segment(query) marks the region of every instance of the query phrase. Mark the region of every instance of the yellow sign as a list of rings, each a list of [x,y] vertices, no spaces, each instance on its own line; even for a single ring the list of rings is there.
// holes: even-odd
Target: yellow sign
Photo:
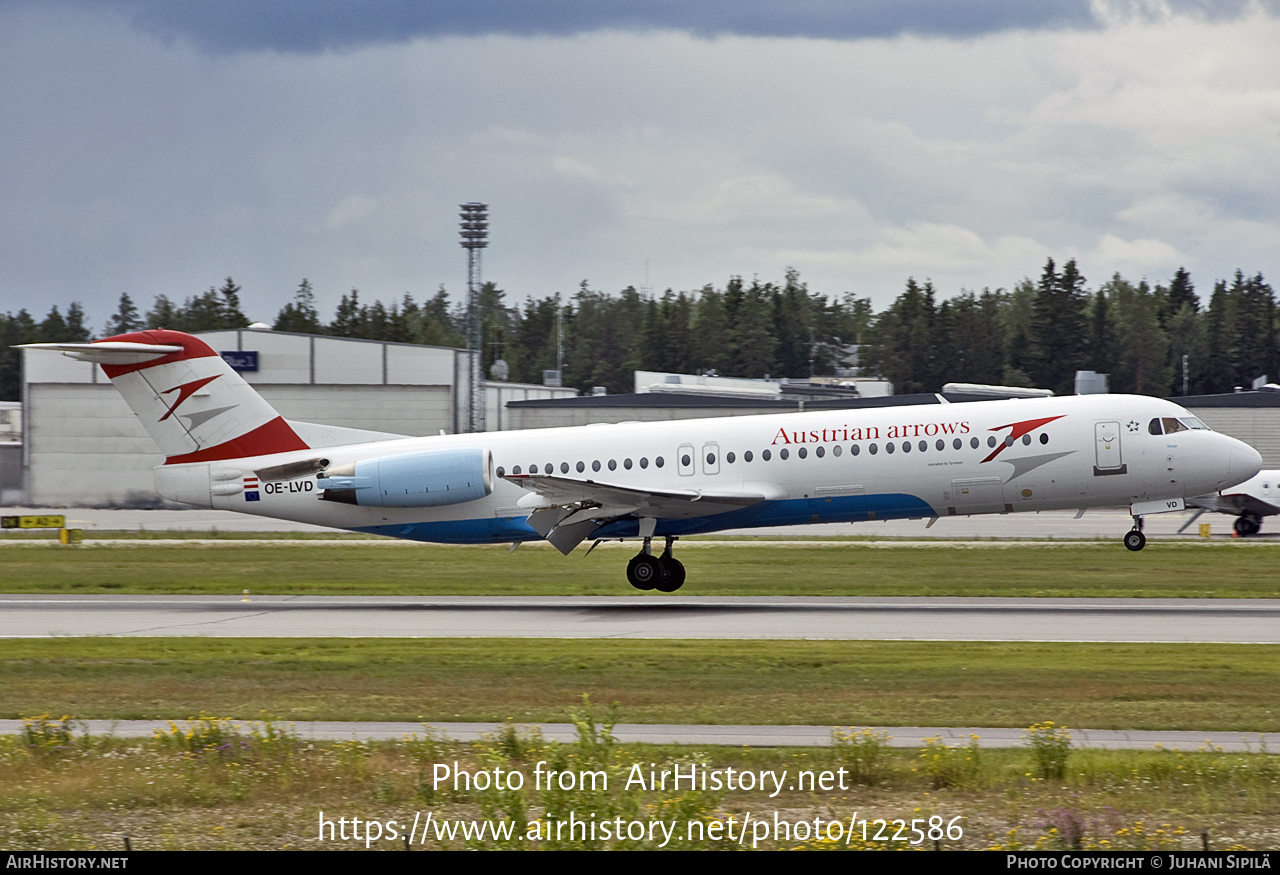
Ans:
[[[54,528],[65,528],[65,515],[48,515],[46,516],[8,516],[0,517],[0,528],[9,529]]]

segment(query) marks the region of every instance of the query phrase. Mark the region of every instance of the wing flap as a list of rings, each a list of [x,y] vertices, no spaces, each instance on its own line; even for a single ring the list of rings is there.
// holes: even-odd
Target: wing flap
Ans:
[[[685,489],[652,490],[553,475],[525,474],[503,474],[503,478],[528,491],[518,504],[530,510],[528,521],[531,527],[566,555],[600,527],[618,519],[629,518],[652,519],[685,519],[716,514],[751,506],[765,500],[767,496],[762,492],[732,492]]]

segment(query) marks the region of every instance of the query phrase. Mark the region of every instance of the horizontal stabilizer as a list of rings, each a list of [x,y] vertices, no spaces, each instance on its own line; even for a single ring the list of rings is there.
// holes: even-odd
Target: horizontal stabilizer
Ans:
[[[19,345],[19,348],[39,349],[60,352],[76,360],[107,365],[128,365],[139,364],[171,354],[183,351],[183,346],[165,345],[120,341],[100,341],[81,343],[36,343]]]

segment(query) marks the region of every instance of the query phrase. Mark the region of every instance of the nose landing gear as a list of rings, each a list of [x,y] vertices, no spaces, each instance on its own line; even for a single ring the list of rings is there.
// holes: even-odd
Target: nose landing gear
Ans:
[[[677,591],[683,584],[686,577],[684,565],[672,556],[672,544],[677,539],[673,536],[666,536],[666,546],[660,557],[654,557],[651,552],[651,537],[644,537],[641,552],[631,559],[627,568],[627,579],[632,586],[641,590],[656,590],[666,593]]]

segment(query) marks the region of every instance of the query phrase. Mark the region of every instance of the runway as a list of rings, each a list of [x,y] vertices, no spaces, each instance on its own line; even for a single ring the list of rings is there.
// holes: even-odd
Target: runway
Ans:
[[[926,528],[927,520],[896,520],[854,523],[828,523],[784,527],[729,530],[708,537],[826,538],[841,537],[902,538],[925,541],[958,539],[1111,540],[1118,543],[1133,523],[1125,508],[1091,509],[1081,518],[1072,511],[945,517]],[[10,507],[0,509],[0,515],[65,514],[68,527],[82,529],[86,535],[108,531],[196,531],[230,533],[265,532],[318,534],[337,530],[284,520],[206,509],[139,510],[72,508],[63,509]],[[1213,539],[1231,538],[1233,517],[1206,512],[1180,536],[1177,530],[1191,518],[1191,512],[1147,516],[1144,527],[1149,540],[1199,540],[1199,523],[1209,524]],[[1249,540],[1280,545],[1280,521],[1266,520],[1261,534]]]
[[[1280,599],[1077,599],[627,596],[605,597],[373,597],[271,596],[239,597],[114,595],[72,596],[0,595],[0,638],[99,636],[296,637],[745,639],[1223,643],[1280,643]]]
[[[620,724],[613,727],[614,738],[623,743],[714,745],[764,747],[822,747],[831,745],[833,730],[850,727],[803,725],[742,725]],[[1280,747],[1280,733],[1255,733],[1228,731],[1071,730],[1072,747],[1079,749],[1150,750],[1155,746],[1191,752],[1210,745],[1228,752],[1246,752]],[[398,741],[415,734],[421,737],[428,733],[456,741],[469,742],[495,736],[507,727],[502,723],[439,723],[298,721],[286,723],[300,738],[311,741]],[[977,734],[980,748],[1026,748],[1024,729],[1001,727],[861,727],[888,734],[887,746],[897,748],[923,748],[926,738],[940,738],[949,746],[965,746]],[[155,730],[168,732],[170,720],[86,720],[78,729],[91,735],[127,738],[151,738]],[[575,725],[567,723],[517,724],[519,731],[537,730],[548,741],[573,742],[579,737]],[[0,720],[0,734],[14,735],[23,731],[21,720]],[[253,726],[252,720],[241,725]]]

